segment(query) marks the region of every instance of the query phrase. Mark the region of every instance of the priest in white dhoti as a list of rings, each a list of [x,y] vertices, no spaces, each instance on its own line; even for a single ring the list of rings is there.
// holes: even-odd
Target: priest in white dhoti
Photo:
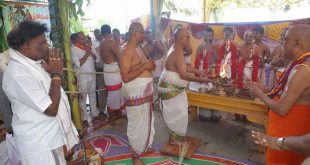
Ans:
[[[128,122],[127,129],[127,134],[132,151],[132,156],[134,164],[144,164],[140,157],[144,152],[152,151],[150,148],[153,141],[153,137],[155,133],[154,126],[154,117],[152,111],[153,89],[153,75],[152,70],[156,68],[154,62],[148,61],[145,55],[139,46],[143,41],[144,27],[139,23],[131,23],[129,30],[129,40],[126,47],[121,51],[120,60],[120,65],[121,73],[123,81],[122,93],[125,99],[125,103],[126,105]]]
[[[160,78],[158,90],[159,92],[159,96],[162,100],[163,115],[167,125],[169,129],[169,134],[174,138],[180,140],[185,136],[187,130],[188,118],[188,113],[187,109],[188,107],[188,103],[187,96],[185,90],[189,83],[188,81],[181,79],[178,73],[170,71],[164,70],[162,73]]]
[[[105,87],[108,92],[107,103],[107,109],[109,113],[110,121],[110,122],[113,126],[115,124],[115,120],[121,117],[122,117],[123,112],[125,115],[125,111],[124,100],[122,96],[121,97],[122,80],[119,67],[119,48],[115,42],[112,37],[111,28],[109,25],[102,25],[101,28],[102,40],[101,38],[100,53],[101,57],[104,63],[104,75]]]
[[[134,80],[124,84],[123,91],[123,95],[125,98],[127,109],[127,115],[129,122],[128,121],[127,132],[128,138],[132,148],[136,153],[140,154],[144,152],[149,148],[153,141],[153,137],[155,133],[154,126],[154,117],[152,113],[153,88],[153,78],[136,78]]]
[[[105,80],[104,78],[105,83],[105,87],[108,92],[107,102],[107,106],[108,112],[113,113],[114,113],[117,111],[122,112],[125,108],[124,102],[124,98],[121,95],[122,82],[122,78],[121,76],[118,62],[112,62],[114,63],[106,64],[105,62],[104,67],[104,74]]]
[[[158,90],[162,103],[163,115],[166,123],[169,129],[169,143],[173,145],[180,145],[186,141],[185,135],[187,130],[188,118],[188,102],[186,93],[185,89],[188,85],[188,81],[201,82],[202,83],[211,81],[206,77],[197,77],[191,72],[187,69],[185,56],[184,55],[183,50],[190,45],[189,38],[190,40],[189,33],[185,28],[178,28],[174,35],[175,43],[169,50],[166,58],[165,65],[164,69],[160,77],[159,82]]]
[[[69,150],[79,141],[76,128],[71,120],[71,111],[69,102],[66,94],[61,86],[63,63],[62,54],[55,49],[49,49],[47,41],[45,37],[46,27],[40,23],[29,21],[23,21],[16,29],[11,31],[8,35],[8,43],[10,47],[9,51],[11,59],[3,75],[3,83],[2,87],[4,91],[11,103],[13,114],[12,124],[17,156],[23,165],[45,164],[50,165],[62,165],[66,164],[63,149],[64,144]]]

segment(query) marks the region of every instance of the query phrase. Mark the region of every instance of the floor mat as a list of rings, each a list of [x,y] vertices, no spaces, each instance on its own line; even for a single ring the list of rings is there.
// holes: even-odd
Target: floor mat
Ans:
[[[121,135],[115,132],[108,130],[109,131],[104,130],[100,130],[86,136],[86,139],[95,147],[101,149],[101,154],[104,158],[104,165],[133,165],[131,157],[128,139],[125,135]],[[238,161],[231,159],[221,157],[208,154],[208,153],[197,152],[189,159],[184,159],[182,164],[191,165],[239,165],[252,164],[254,163],[243,161]],[[151,147],[157,151],[154,153],[150,153],[142,155],[142,160],[145,164],[150,165],[177,165],[179,161],[179,158],[161,154],[159,151],[163,144],[158,144],[155,141]]]

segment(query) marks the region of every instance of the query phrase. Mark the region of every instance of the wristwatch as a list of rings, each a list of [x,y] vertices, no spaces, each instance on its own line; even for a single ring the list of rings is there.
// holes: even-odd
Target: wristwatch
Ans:
[[[281,137],[277,139],[276,142],[276,143],[280,149],[283,149],[283,145],[285,138],[286,137]]]

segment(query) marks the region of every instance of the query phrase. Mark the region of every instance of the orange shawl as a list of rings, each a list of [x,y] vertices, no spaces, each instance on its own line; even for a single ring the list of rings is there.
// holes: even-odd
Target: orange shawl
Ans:
[[[300,105],[294,105],[291,109],[288,114],[282,117],[278,115],[273,111],[269,111],[268,120],[268,127],[267,134],[271,136],[277,137],[298,136],[306,134],[310,132],[310,106]],[[285,151],[278,151],[268,148],[267,151],[266,165],[300,165],[306,157],[295,152]],[[277,96],[274,100],[278,100]]]

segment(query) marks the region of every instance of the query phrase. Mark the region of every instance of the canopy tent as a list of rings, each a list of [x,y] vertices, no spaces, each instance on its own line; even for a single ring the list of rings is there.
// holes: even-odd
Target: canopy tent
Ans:
[[[275,9],[284,7],[288,5],[301,3],[300,2],[303,0],[267,0],[269,1],[263,0],[203,0],[203,16],[202,21],[205,22],[209,22],[210,17],[212,12],[215,10],[222,9],[226,7],[237,8],[252,8],[267,7]]]
[[[291,6],[292,5],[296,4],[300,4],[306,0],[272,0],[268,1],[264,0],[198,0],[200,1],[195,1],[195,3],[201,3],[202,9],[202,19],[201,17],[202,22],[207,23],[208,23],[210,18],[211,14],[224,9],[225,8],[235,8],[233,9],[242,8],[256,8],[267,7],[271,9],[280,10],[289,10]],[[183,7],[187,7],[183,5],[189,3],[183,3],[187,1],[188,0],[150,0],[151,3],[150,8],[151,20],[150,18],[151,24],[153,26],[150,27],[154,33],[156,39],[160,39],[160,32],[161,31],[156,28],[159,27],[160,19],[163,7],[163,2],[167,3],[168,2],[173,4],[174,8],[177,8],[178,4],[183,4],[182,8]]]

